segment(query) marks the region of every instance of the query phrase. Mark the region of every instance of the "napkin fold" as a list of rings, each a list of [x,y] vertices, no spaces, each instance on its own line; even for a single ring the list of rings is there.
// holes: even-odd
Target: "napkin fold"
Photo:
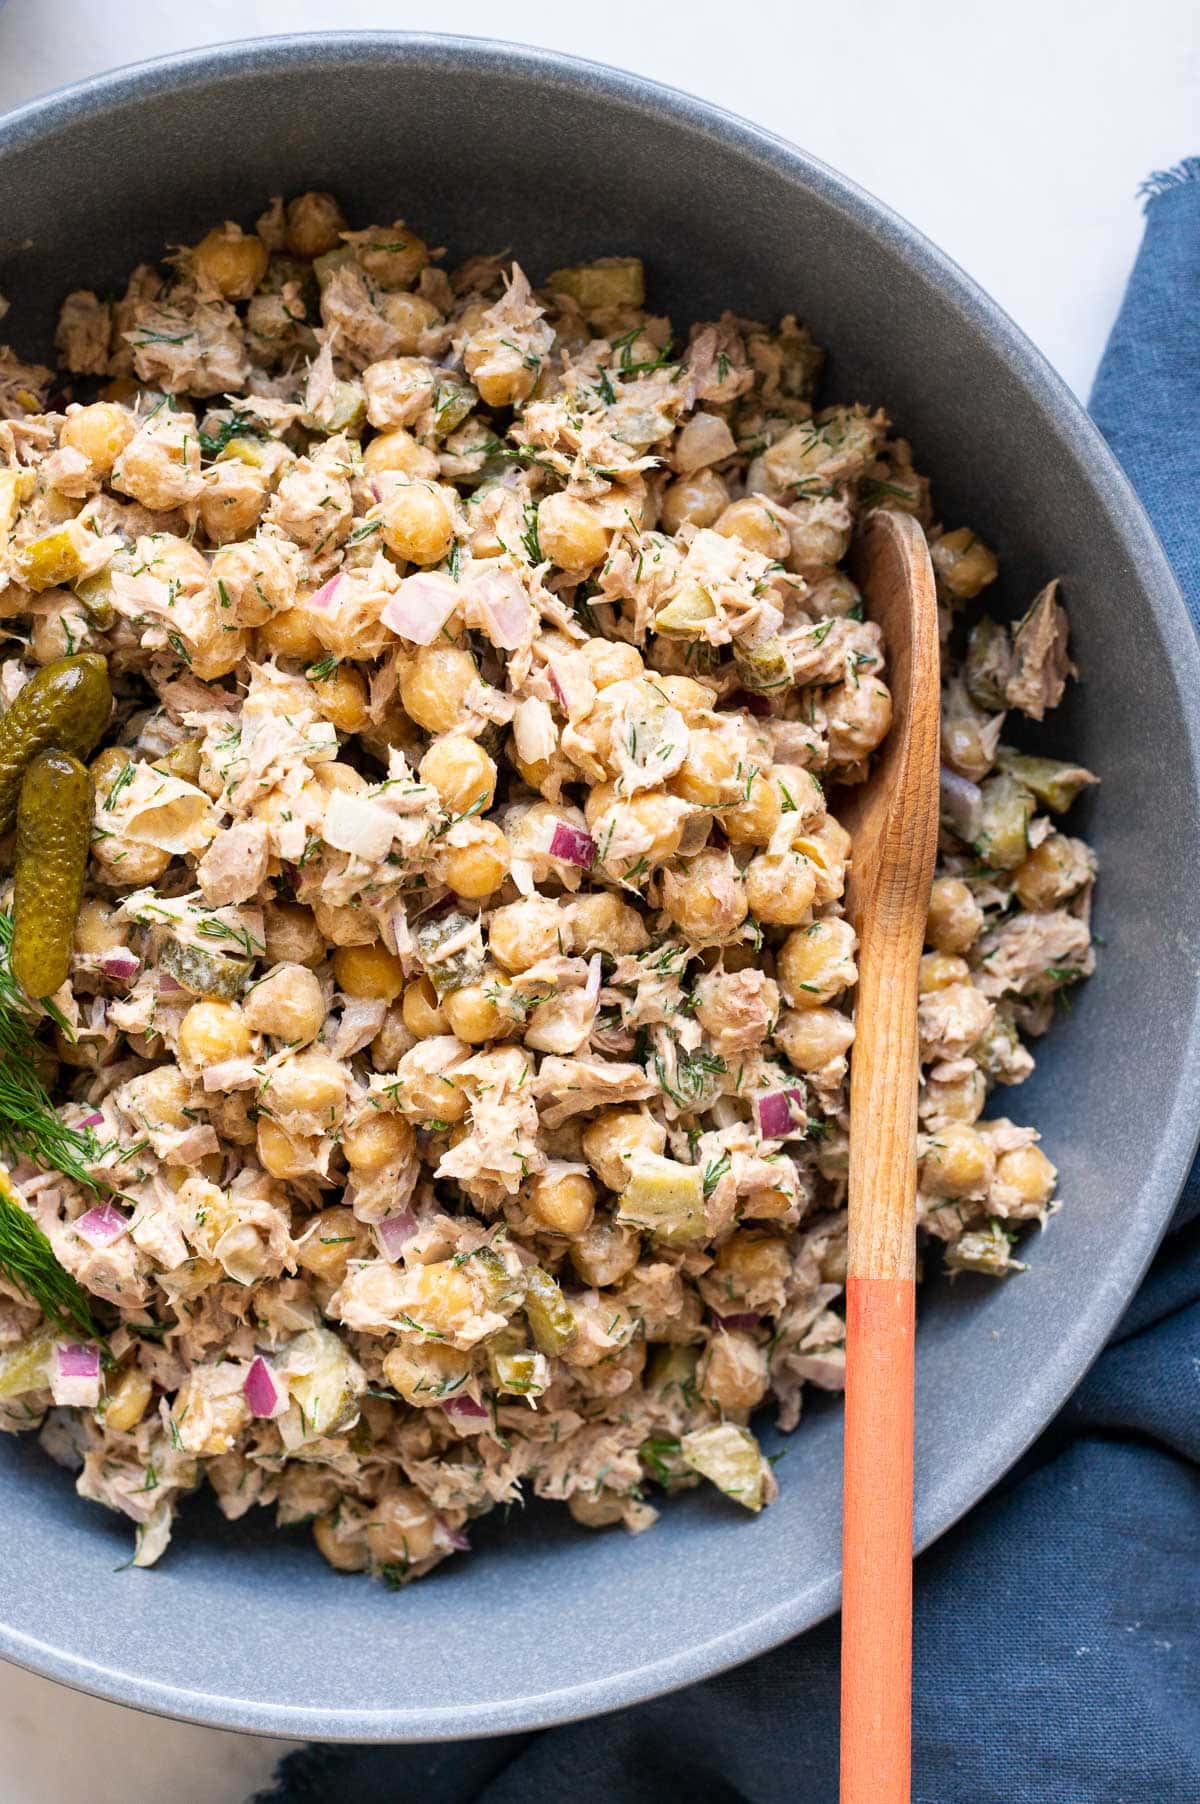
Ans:
[[[1171,1232],[1113,1339],[1058,1418],[1009,1477],[916,1564],[913,1804],[1196,1804],[1200,1797],[1200,1163],[1190,1176]],[[257,1804],[336,1804],[349,1797],[398,1804],[776,1804],[783,1798],[833,1804],[837,1796],[838,1630],[833,1621],[724,1676],[627,1711],[540,1733],[447,1745],[311,1747],[288,1757]],[[1200,627],[1200,160],[1199,156],[1149,178],[1145,237],[1092,394],[1091,409],[1153,520]]]

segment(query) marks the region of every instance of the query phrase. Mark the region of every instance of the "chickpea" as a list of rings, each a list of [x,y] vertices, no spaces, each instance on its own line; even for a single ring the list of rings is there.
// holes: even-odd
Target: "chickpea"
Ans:
[[[259,657],[263,659],[275,657],[310,663],[320,659],[325,648],[302,607],[292,607],[275,613],[256,629],[255,645]]]
[[[97,898],[89,898],[82,904],[76,923],[73,945],[76,952],[85,956],[94,956],[125,945],[128,930],[115,919],[111,907]]]
[[[888,732],[892,717],[892,704],[889,688],[876,677],[853,684],[838,684],[825,692],[824,704],[827,722],[830,761],[834,764],[858,763],[876,749]]]
[[[805,1073],[819,1070],[848,1051],[854,1037],[854,1026],[850,1017],[832,1008],[820,1006],[814,1008],[783,1012],[773,1037],[795,1067]]]
[[[408,430],[401,426],[377,434],[366,447],[363,454],[363,465],[366,476],[373,476],[388,472],[400,472],[414,481],[426,481],[437,477],[439,468],[436,454],[418,442]]]
[[[837,571],[814,585],[805,598],[805,608],[819,619],[857,617],[862,618],[863,596],[857,585],[841,571]]]
[[[857,980],[857,969],[852,959],[857,943],[853,928],[843,918],[819,920],[790,934],[777,956],[777,977],[785,1000],[794,1007],[808,1009],[827,1004]]]
[[[414,355],[419,353],[422,335],[442,322],[442,316],[434,303],[421,294],[394,291],[384,295],[381,310],[398,341],[396,349],[403,355]],[[422,253],[427,248],[421,244]],[[360,252],[360,261],[365,262]]]
[[[666,1128],[649,1115],[635,1109],[609,1109],[597,1115],[584,1129],[581,1139],[582,1154],[602,1182],[611,1190],[619,1192],[625,1188],[629,1179],[629,1163],[636,1152],[663,1153],[666,1145]]]
[[[413,1130],[409,1123],[397,1114],[370,1109],[343,1133],[343,1149],[347,1164],[356,1171],[375,1172],[392,1163],[410,1163],[415,1153],[416,1144]]]
[[[341,233],[347,229],[347,222],[335,198],[327,192],[309,191],[293,199],[286,208],[285,246],[293,256],[310,259],[326,254],[338,248],[341,242]]]
[[[926,943],[940,953],[959,954],[966,952],[973,944],[983,927],[983,912],[966,883],[956,877],[939,877],[933,882],[926,928]]]
[[[608,534],[594,507],[564,490],[545,497],[536,509],[538,538],[544,556],[566,571],[584,575],[603,562],[608,550]]]
[[[395,1070],[400,1060],[415,1045],[415,1037],[406,1024],[401,1003],[392,1005],[386,1010],[382,1024],[370,1044],[370,1055],[373,1068],[376,1072],[387,1073]],[[446,1033],[446,1028],[443,1024],[434,1030],[438,1034]]]
[[[313,1536],[318,1549],[327,1562],[336,1570],[349,1573],[363,1572],[369,1564],[369,1555],[361,1543],[342,1537],[338,1534],[338,1515],[335,1511],[316,1518],[313,1523]]]
[[[448,1026],[438,995],[430,979],[425,975],[405,987],[402,1004],[402,1019],[409,1032],[418,1039],[446,1034]]]
[[[225,299],[244,300],[251,296],[267,272],[268,254],[265,244],[255,235],[244,235],[236,224],[227,221],[224,226],[210,230],[193,250],[192,262],[198,285],[218,291]]]
[[[981,1197],[985,1195],[994,1175],[995,1163],[993,1150],[987,1138],[975,1128],[965,1123],[951,1122],[940,1129],[926,1151],[920,1170],[920,1187],[927,1194],[936,1196]]]
[[[491,821],[477,820],[464,825],[470,837],[465,844],[446,844],[440,859],[440,874],[448,886],[460,897],[478,900],[492,894],[504,880],[511,865],[508,843],[501,828]]]
[[[401,668],[399,683],[401,701],[410,718],[430,733],[448,733],[461,726],[466,714],[466,696],[478,679],[478,668],[471,652],[442,642],[419,648],[412,661]]]
[[[320,983],[314,973],[301,963],[283,964],[250,990],[243,1004],[244,1018],[250,1029],[291,1044],[303,1044],[315,1039],[325,1019],[326,1009]]]
[[[397,1107],[406,1118],[421,1125],[437,1122],[452,1126],[463,1120],[468,1111],[468,1099],[464,1090],[451,1073],[408,1073],[398,1092]]]
[[[736,748],[718,728],[697,728],[690,731],[686,759],[669,783],[672,792],[686,800],[708,808],[735,800],[744,788]]]
[[[730,842],[737,845],[767,845],[781,817],[782,801],[778,785],[763,771],[751,770],[742,781],[741,799],[733,807],[723,810],[719,816],[721,827]]]
[[[256,1134],[257,1156],[264,1170],[274,1177],[284,1181],[298,1178],[309,1174],[315,1169],[320,1149],[320,1137],[291,1134],[264,1115],[258,1121]]]
[[[791,1259],[786,1242],[777,1236],[742,1228],[723,1244],[716,1254],[710,1286],[722,1298],[721,1307],[726,1309],[728,1302],[740,1302],[752,1310],[763,1304],[781,1302],[791,1271]]]
[[[369,786],[361,774],[351,766],[338,760],[317,765],[313,774],[317,782],[327,795],[337,792],[359,795],[364,794]]]
[[[694,945],[720,945],[736,934],[748,912],[748,886],[741,881],[736,865],[728,852],[707,849],[676,870],[664,873],[662,894],[663,906],[688,941]]]
[[[93,474],[104,478],[110,474],[118,456],[136,433],[137,427],[135,419],[126,408],[115,403],[103,401],[76,409],[69,413],[60,433],[60,445],[78,450],[87,458]]]
[[[320,1048],[308,1048],[287,1059],[274,1069],[265,1098],[273,1113],[287,1115],[299,1113],[318,1116],[326,1128],[333,1126],[341,1119],[345,1104],[347,1073],[341,1062]]]
[[[331,1206],[322,1210],[307,1224],[303,1234],[297,1234],[296,1259],[302,1269],[332,1286],[338,1286],[344,1281],[350,1259],[369,1258],[372,1248],[368,1231],[347,1206]]]
[[[649,838],[650,844],[638,859],[624,854],[613,859],[611,869],[603,854],[608,815],[603,812],[592,815],[587,811],[601,789],[592,790],[584,812],[600,846],[599,857],[607,872],[618,879],[626,878],[635,869],[644,877],[648,868],[664,864],[678,852],[682,837],[683,817],[678,800],[660,792],[644,791],[624,800],[615,797],[609,785],[604,785],[604,804],[611,812],[611,818],[632,819]]]
[[[1034,1144],[1003,1153],[997,1158],[992,1196],[997,1205],[1003,1205],[1007,1214],[1018,1216],[1038,1213],[1052,1198],[1057,1178],[1056,1168],[1046,1155]]]
[[[238,463],[224,462],[208,472],[199,500],[200,518],[205,535],[213,544],[226,545],[244,539],[253,533],[262,513],[268,494],[268,484],[264,473]],[[242,618],[238,623],[246,627],[258,622]]]
[[[970,972],[967,962],[958,956],[937,952],[922,955],[919,970],[919,994],[930,994],[957,984],[969,982]]]
[[[371,1000],[381,999],[390,1004],[402,994],[405,982],[403,966],[399,958],[387,950],[381,943],[364,946],[341,946],[334,952],[332,962],[335,977],[339,987],[345,994],[356,999]]]
[[[317,708],[324,718],[330,721],[340,733],[355,734],[369,723],[368,691],[366,681],[358,669],[342,662],[329,675],[309,678]]]
[[[702,468],[689,475],[681,476],[669,484],[663,495],[659,522],[663,531],[670,535],[676,534],[685,523],[701,528],[712,527],[729,505],[729,490],[722,478],[711,468]]]
[[[314,902],[313,911],[318,929],[323,938],[323,945],[346,946],[361,946],[374,943],[378,937],[378,929],[375,922],[364,910],[352,905],[331,905],[319,899]]]
[[[494,910],[488,925],[488,944],[491,955],[508,973],[520,973],[546,958],[555,956],[562,948],[567,920],[559,906],[549,898],[535,895],[523,898]]]
[[[433,741],[418,767],[420,780],[435,789],[444,809],[451,815],[463,815],[473,806],[480,813],[491,807],[496,791],[497,769],[493,760],[477,741],[461,733],[451,733]]]
[[[264,912],[265,943],[267,956],[274,962],[311,966],[322,962],[325,956],[325,940],[311,910],[301,904],[288,902],[269,905]]]
[[[525,1199],[527,1210],[538,1224],[551,1232],[573,1239],[583,1234],[591,1223],[596,1195],[595,1187],[585,1174],[573,1171],[556,1171],[552,1165],[532,1181]]]
[[[680,712],[689,726],[703,722],[713,710],[715,699],[714,691],[707,685],[693,678],[675,674],[658,674],[653,677],[654,689]]]
[[[453,541],[455,516],[454,491],[437,484],[421,482],[409,482],[392,488],[382,504],[382,536],[388,548],[401,558],[423,566],[435,565],[446,556]]]
[[[413,1407],[438,1407],[443,1397],[451,1394],[465,1382],[472,1369],[471,1355],[443,1343],[427,1341],[415,1346],[401,1340],[389,1352],[382,1363],[385,1380]]]
[[[734,1414],[747,1412],[755,1408],[765,1395],[768,1385],[767,1355],[750,1334],[739,1331],[720,1331],[713,1335],[702,1355],[697,1369],[696,1382],[698,1394],[724,1412]]]
[[[492,984],[473,984],[453,991],[443,999],[443,1011],[452,1033],[469,1044],[478,1045],[500,1037],[509,1030],[510,1024],[503,1013],[496,997],[496,985]]]
[[[366,1532],[367,1542],[372,1558],[381,1564],[399,1564],[403,1566],[419,1563],[429,1557],[435,1546],[436,1517],[432,1508],[422,1493],[412,1485],[400,1485],[382,1495],[375,1504]]]
[[[1090,853],[1083,843],[1053,831],[1028,855],[1013,874],[1013,887],[1023,906],[1034,911],[1049,911],[1073,895],[1092,874],[1094,868]]]
[[[640,1257],[641,1241],[639,1234],[608,1216],[594,1217],[590,1225],[569,1247],[570,1262],[579,1278],[587,1285],[603,1288],[614,1285],[634,1270]]]
[[[715,521],[714,530],[723,536],[736,539],[749,550],[781,563],[788,556],[791,546],[789,534],[760,496],[752,495],[729,504]]]
[[[580,648],[587,662],[590,678],[597,689],[603,689],[616,682],[637,679],[645,674],[644,661],[635,647],[622,640],[608,640],[597,637],[589,640]]]
[[[759,922],[795,926],[804,921],[814,901],[817,887],[817,871],[812,861],[799,851],[790,850],[779,854],[761,853],[752,858],[745,872],[745,888],[750,910]]]
[[[992,550],[968,528],[959,528],[943,535],[930,543],[930,555],[939,584],[958,600],[971,600],[997,578],[998,562]]]
[[[358,260],[362,268],[380,287],[393,290],[405,288],[414,282],[429,260],[429,251],[424,241],[401,221],[396,221],[393,227],[377,228],[378,236],[373,233],[356,235]]]
[[[616,957],[642,950],[649,944],[649,933],[642,916],[636,908],[609,891],[599,889],[569,903],[567,911],[570,924],[572,945],[576,952],[606,951]]]
[[[960,1078],[945,1080],[926,1077],[920,1101],[921,1117],[935,1131],[953,1120],[973,1124],[980,1116],[986,1100],[987,1082],[979,1067],[972,1066],[967,1074]]]
[[[137,1365],[129,1365],[122,1369],[108,1394],[104,1416],[104,1427],[114,1432],[124,1433],[132,1431],[142,1419],[153,1395],[153,1385]]]
[[[191,1063],[198,1065],[212,1065],[248,1054],[251,1046],[251,1031],[242,1010],[235,1002],[208,1000],[198,1002],[189,1007],[181,1022],[179,1030],[179,1046],[182,1056]]]
[[[93,842],[91,855],[99,869],[103,880],[114,888],[133,889],[152,883],[163,875],[171,861],[171,854],[164,849],[132,841],[116,833],[112,838]]]

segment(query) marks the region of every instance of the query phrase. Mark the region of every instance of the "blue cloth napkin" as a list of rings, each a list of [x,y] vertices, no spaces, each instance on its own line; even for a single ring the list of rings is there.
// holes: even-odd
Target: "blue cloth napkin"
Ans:
[[[915,1584],[914,1804],[1200,1804],[1200,1161],[1158,1259],[1113,1339],[1059,1418],[1005,1483],[917,1563]],[[775,1804],[784,1798],[831,1804],[837,1797],[838,1630],[830,1622],[736,1671],[648,1705],[543,1733],[439,1746],[309,1748],[287,1758],[261,1804],[330,1804],[348,1797],[440,1804],[516,1804],[570,1798],[579,1804]],[[1149,181],[1144,242],[1092,396],[1092,412],[1138,490],[1180,578],[1193,619],[1200,625],[1200,157]]]

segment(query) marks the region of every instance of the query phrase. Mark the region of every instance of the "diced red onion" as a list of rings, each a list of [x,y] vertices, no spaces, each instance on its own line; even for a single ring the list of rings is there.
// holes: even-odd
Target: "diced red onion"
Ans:
[[[466,1396],[448,1398],[441,1406],[447,1416],[464,1420],[490,1420],[490,1412],[484,1404]]]
[[[584,988],[585,1001],[590,1005],[595,1004],[599,997],[602,978],[602,956],[601,952],[596,952],[589,961],[587,978]]]
[[[381,622],[399,636],[414,644],[428,645],[437,638],[463,598],[463,590],[442,572],[422,572],[404,579],[396,592],[385,604],[380,613]]]
[[[100,1370],[100,1348],[94,1343],[59,1343],[56,1350],[59,1375],[68,1378],[98,1378]]]
[[[394,1263],[399,1259],[403,1248],[417,1233],[419,1225],[411,1208],[406,1208],[398,1214],[384,1218],[374,1226],[374,1234],[381,1253],[389,1262]]]
[[[329,611],[333,606],[337,591],[343,579],[343,573],[338,572],[309,597],[305,605],[308,609],[316,611]]]
[[[757,1328],[761,1323],[763,1318],[761,1314],[754,1312],[740,1312],[724,1315],[715,1315],[715,1322],[721,1330],[739,1330],[748,1331]]]
[[[470,584],[470,599],[480,617],[483,630],[494,645],[501,649],[515,650],[528,639],[532,612],[528,597],[516,576],[507,572],[486,575]]]
[[[157,973],[157,986],[161,994],[184,993],[184,987],[167,971],[160,969]]]
[[[587,832],[559,820],[555,825],[549,848],[549,857],[558,858],[584,869],[591,867],[596,851],[595,842]]]
[[[260,1356],[256,1356],[248,1369],[243,1387],[246,1402],[253,1416],[262,1419],[270,1419],[285,1413],[290,1403],[285,1387],[281,1386],[266,1361]]]
[[[89,1210],[73,1224],[75,1233],[89,1245],[97,1249],[110,1245],[128,1230],[130,1218],[107,1201]],[[97,1121],[103,1118],[97,1116],[88,1119]]]
[[[141,962],[137,955],[126,948],[113,948],[103,953],[99,960],[99,968],[105,976],[123,981],[136,977],[141,967]]]
[[[79,1125],[84,1128],[88,1128],[100,1125],[104,1122],[103,1114],[98,1111],[94,1111],[82,1119]]]
[[[802,1110],[804,1100],[803,1093],[798,1089],[790,1089],[766,1094],[756,1099],[760,1130],[763,1138],[781,1138],[791,1133],[797,1125],[791,1106],[792,1101]]]
[[[940,816],[943,824],[967,844],[972,844],[979,836],[982,825],[982,796],[980,787],[944,765],[940,768]]]
[[[455,1551],[469,1552],[471,1547],[470,1541],[464,1530],[451,1528],[442,1523],[443,1533],[446,1541]]]

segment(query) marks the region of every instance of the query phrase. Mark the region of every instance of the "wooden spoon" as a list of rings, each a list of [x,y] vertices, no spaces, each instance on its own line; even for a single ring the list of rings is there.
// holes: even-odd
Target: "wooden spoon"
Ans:
[[[851,1079],[841,1682],[841,1804],[906,1804],[910,1797],[913,1434],[916,1142],[918,1077],[917,984],[938,832],[940,710],[938,626],[934,580],[924,533],[910,515],[877,511],[866,521],[859,569],[870,617],[883,627],[894,713],[892,727],[871,775],[840,815],[853,837],[846,912],[859,937],[856,1030]]]

